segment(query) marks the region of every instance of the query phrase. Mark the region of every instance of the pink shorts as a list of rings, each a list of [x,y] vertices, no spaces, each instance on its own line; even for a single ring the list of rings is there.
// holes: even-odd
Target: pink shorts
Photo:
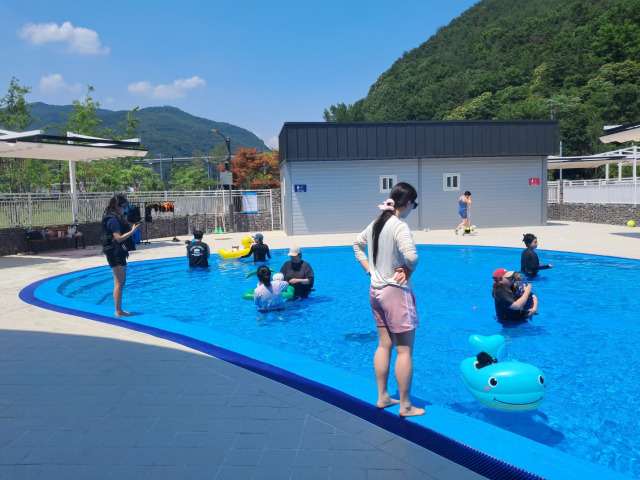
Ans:
[[[378,327],[387,327],[392,333],[401,333],[412,330],[418,327],[418,320],[415,297],[412,290],[402,288],[398,286],[389,285],[379,289],[370,287],[370,303],[375,322]]]

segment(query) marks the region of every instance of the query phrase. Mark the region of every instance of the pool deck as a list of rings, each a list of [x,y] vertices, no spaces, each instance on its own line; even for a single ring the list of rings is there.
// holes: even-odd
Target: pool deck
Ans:
[[[0,257],[1,314],[0,324],[0,479],[174,479],[364,479],[479,479],[483,477],[338,408],[286,386],[223,361],[157,337],[79,317],[44,310],[22,302],[17,295],[23,288],[39,279],[106,264],[98,248]],[[452,230],[413,231],[417,244],[483,245],[523,248],[522,235],[531,231],[539,237],[540,251],[554,250],[640,259],[640,228],[570,222],[551,222],[548,226],[479,229],[476,236],[456,236]],[[270,248],[305,247],[351,245],[355,234],[317,235],[288,237],[283,232],[262,232]],[[131,255],[130,261],[183,256],[185,235],[178,244],[169,239],[155,239]],[[238,244],[245,233],[205,235],[212,252]],[[170,289],[185,287],[171,285],[170,279],[162,279]]]

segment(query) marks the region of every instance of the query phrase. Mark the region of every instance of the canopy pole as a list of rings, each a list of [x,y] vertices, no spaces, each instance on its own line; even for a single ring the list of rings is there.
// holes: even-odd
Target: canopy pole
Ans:
[[[78,223],[78,200],[77,196],[76,173],[75,162],[69,161],[70,186],[71,192],[71,202],[73,222],[74,225]]]
[[[632,148],[633,148],[633,169],[634,191],[634,205],[638,205],[638,192],[637,194],[638,180],[636,171],[637,169],[637,165],[638,147],[634,145]]]

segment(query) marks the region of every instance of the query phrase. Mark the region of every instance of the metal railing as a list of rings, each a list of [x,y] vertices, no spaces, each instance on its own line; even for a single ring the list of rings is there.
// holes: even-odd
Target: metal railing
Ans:
[[[229,213],[230,204],[232,200],[235,213],[243,213],[243,193],[256,193],[258,213],[270,213],[272,217],[272,230],[278,230],[282,228],[281,205],[273,205],[273,196],[271,190],[232,190],[231,201],[229,191],[223,190],[213,190],[211,191],[188,191],[182,192],[168,191],[146,192],[129,192],[125,194],[131,204],[146,204],[158,202],[172,202],[174,206],[174,213],[164,212],[154,212],[154,216],[161,218],[175,215],[213,214],[224,215]],[[41,226],[73,223],[72,206],[72,198],[70,193],[30,193],[22,194],[0,193],[0,227]],[[94,193],[77,193],[79,223],[100,221],[106,206],[113,193],[107,192],[98,192]]]
[[[560,203],[560,181],[548,181],[547,184],[547,203],[556,204]]]
[[[619,179],[579,180],[568,180],[548,182],[548,198],[547,203],[569,203],[592,204],[630,204],[637,205],[640,195],[640,179],[624,178]],[[562,191],[562,198],[560,201],[560,191]]]

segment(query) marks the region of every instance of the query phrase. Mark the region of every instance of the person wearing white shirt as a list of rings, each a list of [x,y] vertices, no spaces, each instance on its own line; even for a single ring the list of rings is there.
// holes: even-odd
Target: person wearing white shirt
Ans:
[[[281,309],[285,308],[284,300],[281,295],[290,285],[283,280],[271,280],[271,271],[268,266],[263,266],[259,267],[256,273],[260,283],[254,291],[254,304],[257,305],[260,312],[264,312]]]
[[[353,247],[356,258],[371,277],[370,294],[370,304],[379,335],[379,342],[374,358],[374,368],[378,392],[377,408],[381,409],[400,404],[399,415],[403,417],[424,415],[424,409],[411,405],[410,396],[413,373],[412,353],[418,321],[415,298],[412,289],[413,285],[410,279],[418,263],[418,254],[408,225],[403,220],[419,205],[416,201],[418,195],[414,187],[402,181],[391,190],[390,197],[379,208],[383,213],[358,235]],[[388,392],[388,381],[392,351],[395,345],[397,355],[394,372],[398,384],[400,399],[391,398]]]

